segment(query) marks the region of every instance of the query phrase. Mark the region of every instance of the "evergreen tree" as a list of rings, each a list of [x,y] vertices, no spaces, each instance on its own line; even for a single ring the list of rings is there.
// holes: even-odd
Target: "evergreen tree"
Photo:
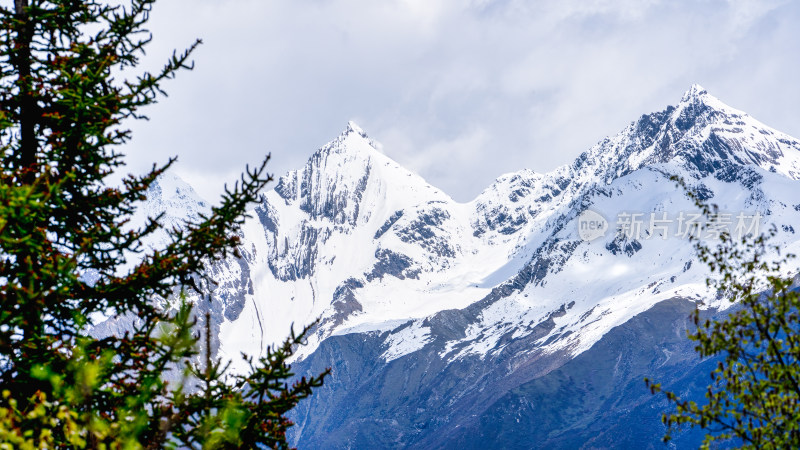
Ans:
[[[231,190],[227,188],[220,204],[198,222],[167,231],[170,242],[155,250],[148,250],[143,240],[161,230],[158,216],[136,229],[128,221],[150,184],[174,163],[173,159],[141,176],[128,175],[117,188],[109,186],[109,177],[125,165],[119,148],[131,138],[125,121],[145,118],[139,109],[154,103],[163,93],[162,84],[182,69],[191,69],[190,56],[199,41],[181,53],[175,53],[161,71],[123,78],[134,71],[151,37],[145,27],[154,0],[132,0],[123,7],[90,0],[15,0],[12,6],[0,6],[0,324],[0,441],[16,447],[160,448],[165,447],[220,448],[286,447],[287,412],[322,382],[326,373],[288,385],[293,375],[286,362],[306,332],[293,336],[258,360],[250,360],[250,373],[229,375],[224,364],[211,358],[209,315],[204,333],[196,334],[192,307],[178,300],[185,289],[196,288],[207,264],[235,253],[246,208],[271,179],[265,170],[267,161],[246,172]],[[132,329],[120,336],[95,337],[89,332],[98,314],[136,316]]]
[[[698,308],[692,315],[696,328],[687,332],[690,339],[697,343],[696,350],[702,358],[717,357],[719,361],[710,378],[703,404],[683,399],[677,393],[665,390],[658,384],[646,379],[652,393],[663,392],[677,410],[661,417],[668,428],[664,441],[670,441],[672,433],[683,427],[699,427],[708,431],[702,447],[707,449],[717,440],[744,448],[772,449],[800,447],[800,297],[792,274],[787,273],[786,265],[795,255],[782,253],[781,248],[768,243],[777,231],[773,228],[765,235],[754,236],[750,235],[735,239],[727,232],[722,233],[718,246],[712,247],[702,242],[695,242],[700,260],[709,266],[711,273],[707,284],[735,304],[724,320],[703,319]],[[690,189],[684,181],[674,178],[709,219],[718,213],[717,207],[708,205]]]

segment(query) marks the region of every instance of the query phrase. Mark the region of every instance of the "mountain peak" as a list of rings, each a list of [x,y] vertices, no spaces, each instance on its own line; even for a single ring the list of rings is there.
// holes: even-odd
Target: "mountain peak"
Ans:
[[[719,121],[721,115],[735,117],[737,121],[746,114],[731,107],[721,101],[708,93],[708,91],[698,84],[693,84],[683,95],[676,108],[673,108],[671,114],[672,122],[682,133],[687,131],[692,128],[703,129],[711,123]]]
[[[686,166],[699,170],[702,175],[722,170],[718,176],[728,177],[744,165],[757,166],[764,170],[780,173],[792,179],[800,179],[800,149],[796,140],[768,127],[747,114],[724,103],[698,84],[693,84],[684,94],[678,105],[659,112],[646,115],[633,124],[633,129],[622,133],[622,146],[617,157],[623,170],[617,169],[612,175],[629,172],[647,164],[668,162],[676,159]]]
[[[702,87],[701,85],[697,84],[692,84],[688,90],[682,95],[681,103],[688,102],[701,97],[709,95],[707,90]]]
[[[709,93],[704,87],[698,84],[692,84],[688,90],[683,95],[677,106],[677,110],[681,111],[687,109],[691,111],[696,110],[714,110],[731,114],[745,116],[745,113],[728,105]]]
[[[367,147],[368,149],[383,153],[382,146],[380,143],[370,138],[366,132],[357,124],[354,121],[350,120],[341,134],[333,141],[324,146],[321,150],[329,150],[333,148],[348,149],[352,149],[364,147],[365,146],[359,144],[355,145],[346,145],[345,142],[353,139],[366,141]]]
[[[365,131],[352,120],[348,122],[346,128],[342,134],[347,135],[353,133],[357,134],[364,138],[369,139]]]

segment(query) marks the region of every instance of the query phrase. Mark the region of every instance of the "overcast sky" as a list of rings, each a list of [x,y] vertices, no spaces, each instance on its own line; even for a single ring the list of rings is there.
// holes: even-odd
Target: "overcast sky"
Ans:
[[[564,0],[544,1],[476,0],[164,0],[156,4],[150,24],[155,37],[144,64],[152,66],[197,37],[205,41],[195,54],[196,70],[182,73],[166,86],[170,96],[146,111],[153,120],[134,124],[134,139],[126,149],[131,171],[141,171],[151,163],[178,155],[176,171],[209,200],[215,200],[224,181],[233,179],[247,163],[258,163],[267,152],[273,153],[272,171],[278,175],[302,165],[317,148],[337,136],[352,119],[383,145],[383,152],[460,201],[471,200],[500,174],[527,168],[543,173],[568,162],[603,137],[614,134],[640,115],[675,104],[692,83],[699,83],[721,100],[790,135],[800,136],[800,1],[649,0]]]

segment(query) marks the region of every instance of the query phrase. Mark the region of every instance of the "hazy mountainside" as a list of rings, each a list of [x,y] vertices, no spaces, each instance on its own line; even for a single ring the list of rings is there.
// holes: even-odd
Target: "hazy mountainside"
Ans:
[[[779,240],[789,251],[799,246],[793,225],[800,216],[800,201],[795,194],[800,176],[800,142],[766,126],[693,86],[676,106],[644,116],[579,156],[573,163],[543,175],[526,170],[502,176],[471,203],[459,203],[386,157],[361,129],[351,123],[339,137],[314,153],[304,167],[281,177],[274,190],[266,193],[243,230],[241,256],[210,268],[218,284],[212,295],[221,355],[258,354],[288,333],[288,323],[302,324],[323,317],[295,366],[301,372],[331,366],[335,371],[325,387],[297,410],[294,438],[299,446],[313,448],[419,446],[433,449],[444,446],[481,447],[502,441],[507,447],[654,446],[661,433],[656,406],[664,407],[646,393],[641,378],[656,373],[669,384],[687,389],[705,376],[682,332],[688,312],[700,299],[711,312],[729,305],[705,287],[706,270],[697,262],[686,234],[694,207],[668,178],[673,174],[685,177],[691,187],[731,216],[719,218],[733,229],[746,226],[744,219],[763,216],[759,226],[777,225]],[[176,216],[206,207],[175,180],[147,205],[149,213],[167,209]],[[606,220],[609,230],[591,240],[582,239],[579,224],[588,213]]]

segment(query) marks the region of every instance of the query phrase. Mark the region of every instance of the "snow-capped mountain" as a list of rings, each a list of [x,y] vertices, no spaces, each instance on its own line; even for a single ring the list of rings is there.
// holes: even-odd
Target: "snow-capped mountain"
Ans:
[[[795,193],[800,182],[800,142],[726,105],[695,84],[674,107],[640,117],[616,135],[598,143],[570,164],[543,175],[527,170],[501,176],[472,202],[459,203],[387,157],[362,129],[351,122],[340,136],[314,153],[304,167],[283,176],[254,209],[242,232],[241,258],[227,260],[209,269],[220,284],[213,293],[221,355],[234,357],[241,352],[256,355],[288,334],[290,322],[298,326],[322,318],[294,365],[302,372],[333,366],[333,376],[323,389],[299,408],[294,438],[300,445],[316,447],[408,446],[435,447],[457,442],[460,446],[479,447],[500,438],[539,439],[532,446],[586,444],[556,421],[537,425],[544,393],[566,389],[585,372],[584,367],[620,350],[607,389],[628,389],[632,379],[641,380],[643,365],[684,380],[698,364],[680,331],[689,307],[701,300],[711,314],[731,306],[705,286],[706,270],[696,259],[688,234],[688,218],[698,211],[669,177],[676,174],[723,213],[717,219],[730,228],[777,226],[777,242],[794,253],[800,245],[793,226],[800,218],[800,202]],[[147,207],[150,214],[168,210],[189,214],[207,207],[176,180],[166,182]],[[601,416],[618,424],[647,402],[647,396],[630,398],[619,413],[590,410],[581,419],[585,430]],[[583,240],[580,227],[587,214],[608,224],[608,232]],[[638,341],[626,343],[620,333],[633,333]],[[594,445],[602,446],[602,434],[593,433]],[[598,382],[590,376],[584,386]]]

